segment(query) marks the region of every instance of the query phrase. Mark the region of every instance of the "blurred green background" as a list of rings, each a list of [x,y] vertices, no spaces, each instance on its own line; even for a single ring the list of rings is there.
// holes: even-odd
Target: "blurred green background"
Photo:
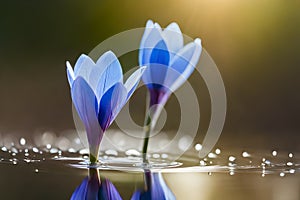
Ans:
[[[299,77],[300,71],[300,11],[300,1],[260,0],[247,1],[233,0],[192,0],[138,1],[130,0],[122,1],[110,0],[88,1],[70,0],[32,1],[1,1],[0,7],[0,132],[5,133],[31,134],[40,129],[51,130],[58,133],[64,130],[74,128],[71,107],[71,101],[65,71],[65,61],[69,60],[73,65],[81,53],[88,53],[102,41],[111,36],[125,30],[144,26],[148,18],[156,21],[164,27],[174,21],[180,25],[182,32],[194,38],[200,36],[204,47],[210,54],[218,66],[224,80],[228,99],[228,109],[226,122],[220,143],[247,147],[246,143],[240,143],[249,139],[255,140],[257,146],[274,146],[278,143],[285,143],[284,148],[297,149],[299,139],[300,121],[300,81]],[[210,109],[209,98],[206,91],[205,95],[200,95],[201,112],[203,122],[198,133],[203,133],[207,127]],[[199,89],[205,91],[205,83],[199,83]],[[171,99],[167,107],[171,107],[175,100]],[[126,67],[126,62],[121,64]]]

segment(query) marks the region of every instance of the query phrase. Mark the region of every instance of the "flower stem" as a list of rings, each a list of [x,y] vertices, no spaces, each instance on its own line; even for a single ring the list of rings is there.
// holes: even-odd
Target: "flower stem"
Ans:
[[[90,160],[90,164],[95,164],[97,162],[97,158],[92,154],[89,155]]]
[[[146,163],[148,162],[147,157],[147,152],[149,141],[151,130],[152,129],[151,126],[151,118],[149,114],[147,114],[147,116],[145,120],[144,130],[145,134],[144,142],[143,147],[143,152],[142,150],[143,156],[143,162]]]

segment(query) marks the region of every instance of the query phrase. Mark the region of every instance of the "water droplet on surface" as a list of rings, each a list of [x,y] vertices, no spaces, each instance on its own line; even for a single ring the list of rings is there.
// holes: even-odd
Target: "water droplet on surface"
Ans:
[[[231,162],[233,162],[237,159],[233,156],[229,156],[228,160]]]
[[[211,176],[213,174],[210,172],[208,172],[208,175]]]
[[[70,153],[76,153],[76,150],[73,148],[69,148],[68,151]]]
[[[282,171],[279,175],[281,176],[279,177],[284,177],[285,175],[284,171],[283,173]]]
[[[141,153],[134,149],[130,149],[128,150],[124,153],[128,156],[140,156],[141,154]]]
[[[278,151],[273,150],[272,152],[272,156],[276,157],[278,153],[276,152]]]
[[[294,164],[291,162],[287,162],[286,165],[288,166],[292,166]]]
[[[87,154],[89,154],[89,150],[87,149],[82,149],[78,152],[82,155]]]
[[[161,158],[165,159],[168,158],[168,154],[163,154],[162,153]]]
[[[242,157],[247,158],[252,156],[247,152],[243,152],[242,155]]]
[[[295,169],[291,169],[290,168],[289,173],[294,174],[295,173]]]
[[[213,153],[209,153],[208,156],[210,158],[217,158],[217,155]]]
[[[38,153],[40,151],[35,147],[32,148],[32,149],[34,153]]]
[[[205,166],[206,164],[206,162],[202,160],[199,161],[201,162],[199,162],[201,166]]]
[[[160,158],[160,155],[158,154],[153,154],[152,157],[156,159]]]
[[[50,151],[51,154],[58,153],[58,149],[56,148],[51,148]]]
[[[289,155],[289,158],[292,158],[293,157],[293,153],[289,153],[288,157]]]
[[[229,173],[232,177],[235,173],[232,169]]]
[[[23,138],[21,138],[19,142],[20,142],[20,145],[24,146],[26,144],[26,140]]]
[[[265,173],[261,173],[263,174],[260,176],[265,177]]]
[[[47,143],[46,148],[50,150],[52,146],[50,145],[52,144],[48,144]]]
[[[40,171],[37,169],[35,169],[35,173],[38,173]]]
[[[195,146],[195,150],[198,151],[200,151],[202,149],[202,145],[200,144],[196,144]]]
[[[110,149],[108,150],[106,150],[105,153],[107,155],[114,156],[118,156],[118,152],[116,150]]]
[[[7,152],[7,148],[5,146],[0,149],[4,152]]]
[[[215,152],[217,155],[221,154],[221,151],[218,147],[215,151]]]

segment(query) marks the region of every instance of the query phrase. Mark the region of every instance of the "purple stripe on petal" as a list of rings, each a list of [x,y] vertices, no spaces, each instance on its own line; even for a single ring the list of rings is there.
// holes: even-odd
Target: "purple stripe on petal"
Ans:
[[[127,93],[126,89],[123,85],[122,83],[117,83],[111,87],[102,97],[100,101],[100,105],[98,115],[98,121],[103,131],[104,132],[109,126],[113,121],[118,113],[121,109],[125,103],[127,98]]]
[[[71,94],[74,105],[78,113],[78,114],[85,126],[90,147],[90,150],[93,155],[97,155],[100,142],[103,136],[103,132],[100,127],[98,123],[98,120],[95,108],[95,104],[97,100],[94,93],[88,84],[82,77],[78,77],[73,83],[73,85],[71,89]]]

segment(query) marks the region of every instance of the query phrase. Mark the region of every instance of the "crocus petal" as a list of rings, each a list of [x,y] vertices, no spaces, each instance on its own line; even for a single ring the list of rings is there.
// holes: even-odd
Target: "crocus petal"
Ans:
[[[99,199],[108,200],[122,200],[122,199],[119,193],[113,184],[107,179],[105,179],[102,183],[98,193],[99,195]]]
[[[154,27],[153,21],[152,20],[148,20],[146,24],[146,26],[144,32],[144,33],[141,40],[140,47],[141,50],[139,52],[139,61],[140,65],[142,63],[143,51],[142,49],[144,49],[145,43],[146,40],[149,35],[149,34],[152,30]]]
[[[124,87],[122,83],[117,83],[111,87],[102,97],[100,101],[100,105],[98,115],[98,120],[101,127],[103,131],[105,131],[113,121],[120,110],[125,103],[126,102],[127,94],[126,88]]]
[[[161,30],[155,26],[153,28],[149,28],[152,30],[146,35],[148,35],[143,43],[141,43],[140,50],[139,58],[140,62],[139,65],[141,66],[145,66],[150,63],[150,59],[152,51],[152,50],[156,45],[159,41],[163,40],[161,33]]]
[[[69,62],[69,61],[66,62],[67,70],[67,76],[70,87],[72,87],[73,82],[75,78],[74,72],[70,63]]]
[[[78,59],[75,65],[74,70],[75,78],[79,76],[83,77],[86,81],[88,81],[91,71],[93,68],[95,64],[93,60],[89,57],[86,55],[82,54]]]
[[[109,56],[109,60],[112,61],[114,56],[116,58],[113,62],[109,63],[109,64],[103,72],[100,77],[97,84],[96,94],[98,99],[100,100],[100,99],[105,92],[114,85],[119,82],[123,83],[123,77],[122,68],[120,64],[118,59],[113,54],[108,54]],[[99,65],[101,61],[99,61]]]
[[[182,47],[183,49],[183,38],[182,33],[178,25],[178,24],[173,22],[173,23],[170,24],[163,30],[162,35],[166,43],[171,56],[172,58]]]
[[[127,100],[129,99],[135,90],[143,74],[145,69],[146,69],[146,67],[142,67],[140,68],[133,73],[126,81],[124,85],[127,91]]]
[[[115,62],[118,62],[117,61],[118,59],[112,51],[107,51],[98,59],[95,66],[92,70],[89,77],[89,83],[93,90],[94,91],[96,91],[98,83],[104,71]],[[96,94],[97,96],[97,92],[95,92]],[[99,98],[101,97],[96,96]],[[116,64],[118,63],[114,63]]]
[[[86,199],[87,191],[88,181],[88,177],[86,177],[82,182],[76,189],[73,193],[70,199],[71,200],[81,200]]]
[[[95,105],[97,102],[96,96],[95,95],[91,88],[88,84],[82,77],[77,77],[79,78],[76,78],[71,89],[71,94],[74,105],[77,111],[79,116],[84,124],[87,132],[87,136],[90,146],[90,150],[93,155],[97,155],[100,142],[103,136],[103,133],[98,123],[97,114],[96,115]]]
[[[162,40],[158,42],[154,49],[153,49],[151,54],[150,61],[151,64],[148,64],[144,74],[143,76],[143,80],[145,84],[149,87],[153,87],[153,85],[163,85],[166,73],[168,68],[170,56],[166,45],[164,41]]]
[[[200,57],[201,51],[202,49],[200,41],[196,39],[195,41],[188,44],[176,54],[171,62],[165,81],[165,85],[166,85],[173,91],[174,91],[184,83],[189,77],[195,68]]]

